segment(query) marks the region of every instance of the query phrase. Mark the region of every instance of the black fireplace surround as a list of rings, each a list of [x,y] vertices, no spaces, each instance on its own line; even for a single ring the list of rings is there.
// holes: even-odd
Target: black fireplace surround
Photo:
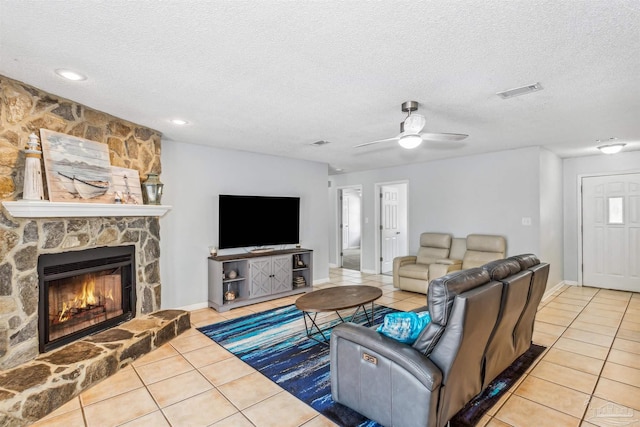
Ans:
[[[135,317],[136,298],[135,245],[127,246],[103,247],[52,254],[43,254],[38,257],[39,299],[39,352],[43,353],[86,336],[105,330]]]

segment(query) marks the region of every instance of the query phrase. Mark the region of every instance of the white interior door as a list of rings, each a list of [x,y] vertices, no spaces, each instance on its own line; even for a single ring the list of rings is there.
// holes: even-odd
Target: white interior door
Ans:
[[[348,243],[347,248],[352,249],[359,249],[361,244],[361,231],[360,227],[361,207],[361,200],[359,191],[356,191],[352,194],[348,194],[345,199],[348,206],[348,213],[349,217],[348,222]]]
[[[640,174],[623,174],[617,175],[586,177],[582,178],[582,212],[583,230],[582,234],[583,256],[583,285],[630,291],[640,292]]]
[[[342,232],[342,248],[345,249],[349,247],[349,224],[350,216],[349,209],[348,196],[343,192],[341,199],[342,207],[342,216],[341,220]]]
[[[381,272],[384,273],[392,271],[393,265],[393,259],[399,255],[399,237],[400,233],[399,222],[399,192],[397,188],[392,186],[383,186],[381,189],[381,265]]]

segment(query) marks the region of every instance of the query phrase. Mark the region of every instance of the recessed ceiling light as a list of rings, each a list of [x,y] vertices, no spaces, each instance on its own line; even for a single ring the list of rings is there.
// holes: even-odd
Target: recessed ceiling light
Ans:
[[[87,79],[87,76],[84,75],[80,73],[67,69],[56,69],[55,72],[58,75],[68,80],[75,81],[82,81]]]
[[[188,121],[181,119],[173,119],[172,118],[171,123],[178,125],[185,125],[189,123]]]
[[[539,82],[536,83],[520,87],[507,90],[502,92],[498,92],[497,95],[504,99],[508,99],[513,97],[522,95],[542,90],[543,88]]]
[[[614,154],[619,152],[627,145],[624,143],[612,143],[614,144],[601,145],[596,148],[605,154]],[[616,138],[610,138],[609,141],[612,142],[616,140]],[[598,143],[602,142],[601,140],[597,140]]]

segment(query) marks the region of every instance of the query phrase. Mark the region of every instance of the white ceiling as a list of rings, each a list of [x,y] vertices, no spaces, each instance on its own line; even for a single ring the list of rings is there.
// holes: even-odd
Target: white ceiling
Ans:
[[[640,149],[640,0],[511,0],[355,1],[176,1],[70,0],[64,1],[0,0],[0,74],[162,132],[164,139],[324,162],[348,172],[507,149],[540,145],[563,157],[597,154],[596,141],[617,137],[629,150]],[[394,141],[356,149],[355,144],[395,136],[405,115],[399,110],[402,101],[415,100],[428,121],[424,131],[466,133],[471,136],[461,143],[425,143],[415,150],[403,150]],[[496,92],[540,81],[545,90],[507,100],[495,96]],[[87,75],[87,81],[72,83],[54,75],[54,68],[71,68]],[[168,120],[179,116],[191,123],[179,128]],[[320,148],[309,144],[318,140],[331,141]]]

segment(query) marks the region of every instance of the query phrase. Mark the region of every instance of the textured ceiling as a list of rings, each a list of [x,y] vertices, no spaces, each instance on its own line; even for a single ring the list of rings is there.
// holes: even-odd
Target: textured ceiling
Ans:
[[[597,154],[595,141],[617,136],[632,151],[640,148],[640,1],[636,0],[575,0],[357,1],[80,1],[0,0],[0,73],[86,105],[163,132],[164,139],[324,162],[348,172],[514,148],[540,145],[563,157]],[[424,131],[466,133],[471,136],[461,143],[426,143],[414,150],[403,150],[394,141],[356,149],[355,144],[395,136],[404,117],[399,105],[406,100],[416,100],[428,121]],[[539,81],[545,90],[506,101],[494,93]],[[72,83],[54,75],[54,68],[70,68],[88,75],[87,81]],[[180,128],[168,121],[178,116],[191,123]],[[331,143],[320,147],[309,145],[320,139]]]

